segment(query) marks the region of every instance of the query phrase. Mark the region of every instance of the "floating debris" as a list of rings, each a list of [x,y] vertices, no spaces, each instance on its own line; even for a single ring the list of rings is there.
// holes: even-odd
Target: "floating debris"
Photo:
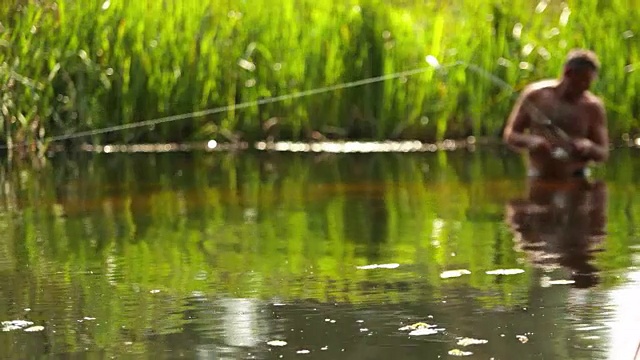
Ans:
[[[457,349],[453,349],[448,352],[448,354],[452,356],[458,356],[460,357],[464,356],[468,356],[473,355],[473,352],[468,351],[464,351]]]
[[[567,285],[574,284],[575,282],[575,280],[568,280],[561,279],[557,280],[552,280],[548,281],[548,284],[551,285]]]
[[[432,328],[437,327],[437,325],[433,325],[422,322],[420,322],[410,325],[404,326],[398,329],[398,330],[403,331],[407,331],[421,329]]]
[[[529,340],[529,338],[527,336],[523,335],[516,335],[516,337],[522,344],[523,342],[523,344],[528,342]]]
[[[287,345],[287,343],[286,341],[278,340],[267,341],[267,345],[281,347]]]
[[[498,270],[494,270],[486,271],[486,274],[491,275],[513,275],[520,274],[526,272],[522,269],[496,269]]]
[[[5,321],[1,322],[2,328],[3,326],[2,331],[4,332],[16,330],[20,330],[30,326],[34,324],[33,322],[24,320],[13,320],[11,321]]]
[[[443,329],[426,328],[422,328],[420,329],[414,330],[409,333],[410,336],[423,336],[436,334]]]
[[[392,263],[390,264],[374,264],[370,265],[358,266],[357,269],[365,270],[376,269],[394,269],[399,267],[400,265],[396,263]]]
[[[301,350],[299,350],[295,353],[300,354],[309,354],[310,352],[309,350],[303,349]]]
[[[404,331],[410,331],[409,334],[411,336],[419,336],[432,335],[444,330],[443,328],[437,328],[436,329],[437,325],[428,324],[423,322],[419,322],[414,324],[401,327],[397,330]]]
[[[451,270],[445,271],[440,274],[440,278],[444,279],[451,278],[459,277],[463,275],[468,275],[472,273],[468,270],[464,269],[457,269],[455,270]]]
[[[457,343],[457,345],[462,346],[479,345],[488,343],[488,340],[480,339],[469,338],[465,337],[466,338],[460,338]]]
[[[25,332],[36,332],[43,331],[44,329],[44,327],[42,326],[34,326],[24,329]]]

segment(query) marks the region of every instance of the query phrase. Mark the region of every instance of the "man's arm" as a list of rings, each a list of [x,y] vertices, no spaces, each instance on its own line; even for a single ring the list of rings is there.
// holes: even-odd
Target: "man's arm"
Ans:
[[[591,143],[584,151],[585,155],[596,162],[604,162],[608,160],[609,156],[609,137],[607,123],[607,117],[605,107],[602,101],[599,99],[592,104],[592,117],[587,138]]]
[[[527,111],[525,102],[531,104],[532,92],[530,88],[526,88],[518,99],[507,121],[503,134],[503,141],[513,149],[518,150],[532,149],[547,143],[546,139],[539,136],[525,133],[525,130],[529,129],[531,124],[531,118],[529,112]]]

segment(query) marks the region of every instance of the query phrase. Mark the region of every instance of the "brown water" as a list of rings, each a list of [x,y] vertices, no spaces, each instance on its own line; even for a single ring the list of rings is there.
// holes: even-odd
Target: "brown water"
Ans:
[[[57,358],[328,359],[447,359],[455,348],[473,359],[627,359],[639,340],[640,251],[637,153],[632,150],[615,150],[609,167],[596,171],[593,181],[568,184],[526,184],[520,159],[508,152],[485,150],[416,154],[342,155],[219,153],[57,156],[38,168],[24,165],[3,168],[0,220],[0,321],[26,320],[30,323],[5,323],[0,338],[0,358],[15,359]],[[433,325],[420,336],[399,328],[419,322]],[[466,337],[487,341],[465,347],[457,342]],[[443,271],[463,269],[459,277],[443,277]],[[486,274],[499,269],[511,270],[511,275]],[[274,339],[286,342],[284,346],[269,345]]]

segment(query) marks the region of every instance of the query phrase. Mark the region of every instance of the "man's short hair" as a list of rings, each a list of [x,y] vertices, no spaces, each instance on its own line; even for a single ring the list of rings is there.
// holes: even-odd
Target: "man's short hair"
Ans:
[[[585,49],[572,49],[568,54],[565,63],[565,68],[570,69],[580,69],[589,68],[595,71],[600,71],[600,64],[599,60],[597,56],[593,51]]]

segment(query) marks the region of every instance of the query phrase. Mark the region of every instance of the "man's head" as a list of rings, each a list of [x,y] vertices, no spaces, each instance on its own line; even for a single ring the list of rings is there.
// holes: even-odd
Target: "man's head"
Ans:
[[[569,52],[565,61],[563,77],[567,84],[567,88],[573,95],[578,95],[589,89],[592,83],[596,78],[600,69],[600,63],[596,54],[592,51],[584,49],[574,49]]]

